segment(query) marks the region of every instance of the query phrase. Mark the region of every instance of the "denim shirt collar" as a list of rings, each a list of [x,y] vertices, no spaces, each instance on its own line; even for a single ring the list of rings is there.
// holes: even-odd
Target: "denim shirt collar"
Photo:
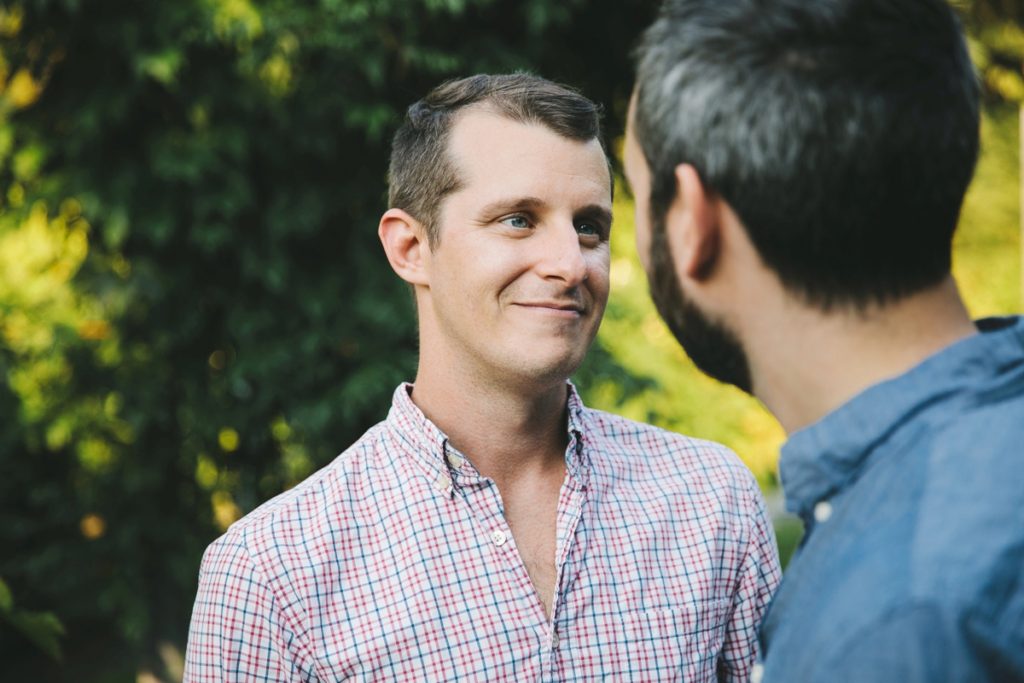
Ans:
[[[904,374],[868,388],[817,422],[793,434],[782,448],[779,468],[788,510],[807,520],[817,502],[831,497],[855,481],[877,445],[885,440],[902,426],[909,417],[950,396],[972,390],[994,378],[1009,365],[1024,363],[1024,317],[986,318],[975,322],[980,333],[957,342],[931,356]]]

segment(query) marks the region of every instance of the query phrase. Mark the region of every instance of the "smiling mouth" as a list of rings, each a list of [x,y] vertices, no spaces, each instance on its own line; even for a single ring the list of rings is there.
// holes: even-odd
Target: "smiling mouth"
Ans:
[[[562,317],[580,317],[585,313],[585,309],[581,304],[574,302],[559,302],[555,301],[549,302],[522,302],[514,305],[542,313],[546,313]]]

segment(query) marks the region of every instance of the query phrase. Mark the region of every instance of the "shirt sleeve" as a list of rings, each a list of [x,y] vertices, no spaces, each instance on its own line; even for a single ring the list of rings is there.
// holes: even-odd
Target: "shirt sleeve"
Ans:
[[[746,552],[740,565],[737,588],[734,594],[731,618],[728,623],[718,670],[718,680],[730,683],[747,683],[758,652],[758,629],[781,578],[776,539],[763,497],[754,479],[750,476],[745,504],[747,508],[748,530]]]
[[[1005,640],[999,630],[989,626],[983,621],[935,604],[908,604],[893,611],[836,646],[834,653],[825,659],[816,674],[806,680],[827,680],[839,683],[879,683],[893,681],[904,683],[957,683],[961,681],[976,683],[1024,683],[1024,654]]]
[[[279,604],[253,560],[242,539],[229,533],[207,548],[200,570],[198,591],[193,610],[187,646],[184,683],[242,681],[308,681],[316,679],[302,670],[296,661],[295,651],[296,639],[294,631],[289,627]]]

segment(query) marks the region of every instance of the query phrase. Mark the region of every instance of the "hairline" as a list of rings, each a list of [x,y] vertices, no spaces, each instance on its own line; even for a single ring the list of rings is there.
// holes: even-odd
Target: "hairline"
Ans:
[[[563,139],[588,144],[596,141],[605,160],[609,178],[609,198],[614,202],[614,170],[611,158],[601,138],[600,127],[595,135],[587,138],[565,135],[537,116],[517,116],[510,112],[504,111],[491,100],[487,98],[463,106],[452,112],[450,122],[441,138],[442,146],[440,164],[447,164],[452,173],[454,181],[446,191],[438,195],[437,202],[430,223],[421,221],[428,238],[428,245],[432,252],[440,245],[442,216],[447,198],[465,187],[465,178],[452,150],[452,138],[457,127],[467,114],[481,113],[526,126],[536,126],[548,130]]]

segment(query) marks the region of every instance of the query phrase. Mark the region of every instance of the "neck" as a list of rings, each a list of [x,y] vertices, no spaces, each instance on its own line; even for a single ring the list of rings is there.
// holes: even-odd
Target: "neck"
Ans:
[[[564,467],[564,450],[567,444],[566,415],[566,387],[564,379],[547,387],[518,387],[508,383],[499,384],[480,379],[472,373],[453,370],[459,366],[422,356],[411,397],[425,415],[447,435],[451,444],[468,457],[479,472],[501,485]]]
[[[760,309],[743,337],[758,342],[747,346],[755,393],[790,434],[817,421],[871,386],[904,373],[938,351],[976,332],[951,277],[939,285],[896,302],[862,311],[849,310],[825,312],[796,303],[788,296],[778,298],[779,305],[770,310]]]

